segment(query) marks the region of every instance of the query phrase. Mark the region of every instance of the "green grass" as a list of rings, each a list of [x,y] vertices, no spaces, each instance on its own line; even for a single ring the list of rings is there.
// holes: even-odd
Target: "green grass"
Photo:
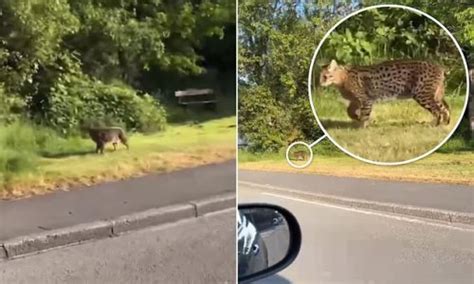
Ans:
[[[464,96],[454,95],[447,95],[446,100],[451,108],[451,124],[436,127],[431,125],[432,115],[421,107],[413,100],[402,100],[376,103],[373,108],[368,128],[359,128],[354,125],[346,113],[347,104],[338,93],[331,90],[325,91],[314,96],[314,102],[318,117],[330,136],[341,146],[357,156],[374,161],[385,162],[398,162],[416,158],[432,149],[442,142],[457,124],[464,104]]]
[[[284,153],[268,154],[260,154],[256,155],[245,151],[239,150],[239,169],[266,171],[289,172],[311,174],[375,179],[386,180],[407,181],[433,183],[446,183],[474,185],[474,151],[462,151],[455,153],[435,153],[421,160],[409,164],[398,166],[377,166],[365,163],[352,158],[346,155],[338,154],[333,156],[316,154],[317,146],[313,149],[315,152],[315,156],[310,166],[304,169],[294,169],[287,164]]]
[[[0,197],[6,198],[23,197],[55,190],[69,188],[73,185],[84,184],[91,184],[102,181],[120,179],[152,172],[164,172],[231,159],[235,157],[235,142],[236,122],[235,116],[208,121],[203,123],[192,123],[177,125],[170,125],[165,131],[148,135],[138,134],[131,134],[129,138],[130,150],[120,147],[116,152],[112,152],[111,144],[104,155],[94,154],[95,144],[88,138],[74,137],[66,139],[57,136],[53,131],[43,128],[39,128],[26,124],[18,124],[0,127]]]
[[[238,159],[239,163],[253,162],[266,161],[279,161],[285,158],[285,152],[283,151],[278,152],[280,153],[252,153],[247,151],[239,150],[238,153]]]

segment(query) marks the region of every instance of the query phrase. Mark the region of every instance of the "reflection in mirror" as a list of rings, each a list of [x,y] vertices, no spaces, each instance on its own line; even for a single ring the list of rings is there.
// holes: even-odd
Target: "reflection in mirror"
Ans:
[[[258,207],[252,208],[239,209],[238,220],[238,272],[239,278],[260,272],[279,263],[287,256],[290,244],[290,235],[288,225],[283,215],[274,209]]]

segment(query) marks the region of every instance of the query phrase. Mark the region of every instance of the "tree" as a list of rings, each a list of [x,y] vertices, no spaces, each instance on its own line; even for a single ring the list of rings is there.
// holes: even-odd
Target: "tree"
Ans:
[[[0,2],[0,80],[3,90],[1,99],[10,101],[12,97],[23,100],[27,117],[39,123],[45,123],[63,132],[67,132],[79,124],[82,106],[92,101],[100,102],[94,98],[110,91],[128,95],[103,95],[110,100],[123,99],[116,114],[121,113],[123,117],[114,117],[122,122],[128,121],[125,102],[135,101],[138,112],[143,110],[140,101],[151,106],[145,93],[147,79],[160,72],[167,72],[175,76],[190,76],[202,73],[209,53],[208,39],[213,39],[221,43],[226,29],[235,25],[235,0],[182,0],[178,1],[154,0],[6,0]],[[150,112],[163,117],[162,109],[158,107]],[[135,127],[141,123],[131,121],[128,126]],[[161,123],[161,118],[147,120]],[[161,87],[155,83],[153,91]],[[104,100],[102,104],[113,103]]]
[[[315,140],[322,134],[311,111],[308,99],[307,81],[311,59],[317,44],[327,30],[334,24],[340,13],[346,13],[352,9],[352,3],[341,3],[337,4],[340,9],[332,9],[333,1],[325,1],[321,6],[311,1],[272,1],[246,0],[240,2],[239,13],[239,81],[240,94],[250,92],[259,87],[264,87],[273,97],[276,101],[276,106],[270,103],[268,107],[281,107],[286,115],[274,117],[282,120],[281,125],[285,125],[284,121],[288,120],[291,126],[273,131],[280,131],[285,139],[273,139],[266,142],[265,137],[253,138],[263,145],[272,143],[271,147],[264,148],[281,148],[296,139]],[[260,132],[250,133],[251,129],[246,126],[251,123],[242,119],[239,128],[243,135],[250,137],[258,136]],[[246,112],[247,104],[243,103],[244,96],[239,95],[239,115]],[[268,115],[265,111],[261,110],[262,115]],[[277,114],[278,111],[269,113]]]
[[[131,0],[116,1],[102,0],[81,0],[71,1],[72,11],[81,21],[81,29],[75,34],[66,38],[65,45],[71,49],[79,52],[81,60],[84,64],[83,68],[86,73],[105,81],[117,78],[135,86],[139,85],[139,80],[144,71],[155,69],[163,71],[171,71],[179,75],[198,74],[204,70],[199,65],[202,58],[195,50],[202,45],[206,38],[216,36],[223,38],[225,25],[234,20],[235,12],[234,1],[225,0],[213,1],[209,0],[199,1],[170,1],[148,0],[141,1]]]

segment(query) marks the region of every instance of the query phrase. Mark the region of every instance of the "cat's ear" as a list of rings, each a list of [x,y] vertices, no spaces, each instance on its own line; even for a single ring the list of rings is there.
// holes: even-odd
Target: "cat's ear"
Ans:
[[[335,70],[338,66],[337,62],[333,59],[332,59],[329,65],[328,69],[331,70]]]

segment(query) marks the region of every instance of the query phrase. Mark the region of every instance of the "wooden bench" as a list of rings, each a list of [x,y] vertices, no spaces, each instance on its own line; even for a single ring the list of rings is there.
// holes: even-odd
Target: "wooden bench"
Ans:
[[[183,106],[194,105],[205,105],[215,110],[217,102],[217,97],[213,89],[189,89],[185,90],[175,91],[175,96],[178,100],[178,104]]]

